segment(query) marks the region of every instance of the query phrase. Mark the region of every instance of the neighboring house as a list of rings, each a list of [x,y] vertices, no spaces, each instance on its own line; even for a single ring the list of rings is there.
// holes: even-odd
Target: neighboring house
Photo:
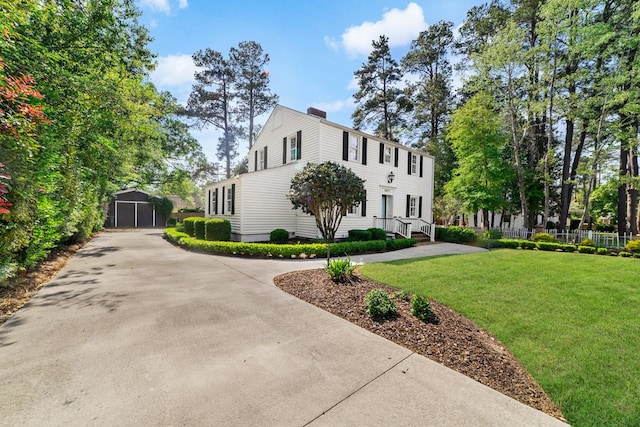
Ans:
[[[365,181],[366,199],[343,218],[336,238],[347,237],[349,229],[383,228],[390,232],[408,235],[413,231],[433,235],[432,214],[434,159],[424,153],[326,120],[326,112],[309,108],[306,114],[278,105],[274,109],[249,152],[249,172],[205,187],[205,216],[227,218],[231,223],[233,239],[239,241],[267,241],[272,230],[282,228],[288,230],[291,237],[316,238],[320,236],[313,217],[293,208],[286,196],[289,191],[292,177],[308,163],[320,163],[331,161],[343,164]]]
[[[138,189],[127,189],[115,193],[114,197],[108,205],[107,217],[104,225],[108,228],[134,228],[165,227],[165,218],[157,212],[154,206],[148,200],[153,197],[158,197]]]

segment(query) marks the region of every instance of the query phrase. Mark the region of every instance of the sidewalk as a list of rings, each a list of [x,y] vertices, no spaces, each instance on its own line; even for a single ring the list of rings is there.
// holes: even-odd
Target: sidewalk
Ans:
[[[0,424],[28,426],[55,425],[262,425],[284,426],[323,425],[558,426],[565,424],[393,343],[282,292],[272,284],[271,277],[282,272],[325,265],[323,260],[301,261],[254,260],[190,253],[165,242],[158,231],[141,230],[101,234],[73,257],[64,269],[24,308],[0,328],[0,387],[6,394],[0,401]],[[438,245],[429,245],[419,251],[460,249]]]

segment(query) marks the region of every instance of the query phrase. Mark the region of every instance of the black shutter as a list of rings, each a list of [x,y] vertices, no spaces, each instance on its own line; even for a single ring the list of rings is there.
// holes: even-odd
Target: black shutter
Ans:
[[[399,149],[398,147],[395,147],[394,160],[394,166],[397,167],[398,167]]]
[[[207,192],[208,206],[207,213],[210,214],[211,214],[211,210],[212,198],[211,190],[208,190]]]
[[[263,169],[267,169],[267,164],[268,166],[267,159],[267,146],[265,146],[263,152],[263,161],[264,159]]]
[[[302,147],[301,140],[302,139],[301,136],[302,132],[300,131],[298,131],[296,135],[297,146],[296,148],[297,156],[297,160],[300,160],[301,158],[301,145]]]
[[[221,210],[221,214],[224,215],[225,213],[225,199],[226,201],[225,194],[225,188],[223,185],[222,190],[222,197]]]
[[[362,164],[365,165],[367,164],[367,142],[368,142],[366,137],[363,137],[362,142]]]
[[[257,171],[258,169],[258,153],[257,149],[254,153],[254,171]]]
[[[379,156],[379,163],[382,164],[384,163],[384,151],[385,147],[384,143],[380,143],[379,145],[380,149]]]
[[[412,154],[409,150],[408,155],[408,174],[411,175],[411,170],[412,158]]]
[[[419,169],[419,176],[422,177],[423,177],[423,157],[421,154],[420,158]]]
[[[367,194],[365,189],[365,191],[364,198],[362,199],[361,204],[361,215],[362,217],[366,217],[366,210]]]
[[[235,189],[236,185],[234,182],[231,187],[231,210],[230,214],[233,215],[235,214]]]
[[[218,194],[219,190],[217,187],[214,192],[214,208],[213,212],[217,215],[218,213]]]
[[[287,139],[285,136],[283,139],[283,161],[282,159],[283,164],[286,164],[287,162],[287,143]]]
[[[348,161],[348,156],[349,146],[348,148],[349,140],[349,136],[348,132],[344,131],[343,132],[343,143],[342,158],[344,161]]]
[[[422,203],[423,197],[421,196],[419,196],[418,214],[418,217],[421,218],[422,218]]]
[[[409,218],[410,214],[410,207],[411,195],[408,194],[406,197],[406,218]]]

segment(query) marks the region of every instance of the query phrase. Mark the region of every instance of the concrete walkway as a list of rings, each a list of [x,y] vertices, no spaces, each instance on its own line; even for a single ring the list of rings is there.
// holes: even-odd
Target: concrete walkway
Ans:
[[[271,278],[283,272],[322,266],[325,260],[297,261],[254,260],[190,253],[166,243],[157,230],[103,232],[75,255],[61,272],[29,304],[0,328],[0,424],[27,426],[60,425],[214,425],[333,426],[337,425],[542,426],[565,425],[557,420],[517,402],[466,377],[283,292],[273,285]],[[441,244],[420,247],[394,253],[361,257],[363,262],[472,250],[465,247]]]

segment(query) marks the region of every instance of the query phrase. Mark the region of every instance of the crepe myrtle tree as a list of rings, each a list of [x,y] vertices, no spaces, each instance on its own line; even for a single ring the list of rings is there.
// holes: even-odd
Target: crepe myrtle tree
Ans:
[[[366,196],[364,181],[360,178],[350,169],[342,165],[332,162],[325,162],[320,164],[309,163],[292,178],[290,190],[287,197],[293,203],[293,209],[301,208],[304,213],[314,215],[316,224],[324,239],[328,241],[334,241],[336,232],[340,225],[342,218],[352,206],[358,206]]]

